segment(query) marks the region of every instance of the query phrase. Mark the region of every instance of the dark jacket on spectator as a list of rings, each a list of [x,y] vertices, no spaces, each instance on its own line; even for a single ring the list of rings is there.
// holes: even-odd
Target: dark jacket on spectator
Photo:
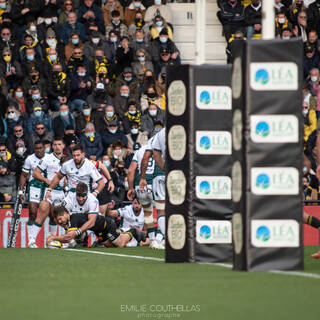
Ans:
[[[60,38],[64,44],[65,45],[67,45],[68,44],[71,33],[75,33],[79,34],[80,40],[84,43],[86,40],[86,32],[85,28],[82,23],[78,22],[75,23],[74,27],[73,27],[67,22],[63,24],[60,29]]]
[[[68,125],[72,125],[74,129],[75,127],[75,121],[73,116],[69,111],[68,120],[68,121],[63,120],[63,118],[59,115],[53,119],[52,125],[55,136],[59,136],[60,137],[64,136],[64,131],[67,126]]]
[[[43,112],[42,111],[42,115],[39,117],[38,117],[33,113],[32,113],[27,121],[26,125],[27,127],[27,134],[28,132],[31,136],[34,132],[36,124],[40,122],[44,123],[45,127],[46,127],[46,131],[51,132],[52,130],[52,121],[51,117]]]
[[[262,4],[258,10],[255,10],[254,6],[251,4],[252,5],[248,5],[245,9],[245,25],[248,26],[253,26],[256,24],[261,24],[262,12]]]
[[[6,142],[8,149],[13,156],[16,157],[17,157],[16,152],[16,144],[18,140],[23,140],[26,148],[27,152],[28,155],[32,153],[33,151],[33,147],[31,139],[29,134],[25,134],[25,132],[23,136],[18,138],[14,135],[13,134],[9,136]]]
[[[127,138],[125,134],[122,131],[118,130],[117,131],[115,134],[110,133],[108,129],[107,129],[103,131],[101,136],[102,138],[103,145],[104,149],[105,152],[109,146],[116,141],[120,140],[124,145],[126,148],[127,144]]]
[[[221,7],[221,19],[223,24],[226,24],[231,25],[240,29],[243,25],[243,24],[245,17],[245,9],[243,5],[242,5],[239,0],[237,4],[234,8],[228,3],[230,2],[225,2]]]
[[[92,155],[96,155],[96,159],[100,159],[103,153],[103,149],[102,140],[100,134],[96,132],[95,135],[94,140],[92,141],[89,140],[91,139],[84,134],[86,133],[82,133],[80,137],[80,141],[83,147],[86,154],[87,159],[88,158]]]
[[[157,113],[158,114],[154,117],[153,117],[149,114],[148,110],[145,111],[141,119],[141,131],[146,131],[150,134],[154,129],[156,124],[161,124],[164,128],[165,124],[165,111],[158,108]]]

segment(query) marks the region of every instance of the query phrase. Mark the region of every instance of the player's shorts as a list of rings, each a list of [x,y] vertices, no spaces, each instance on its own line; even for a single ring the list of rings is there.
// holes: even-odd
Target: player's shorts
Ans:
[[[165,176],[156,176],[153,180],[152,188],[153,192],[153,196],[155,201],[160,200],[165,200]]]
[[[138,199],[141,205],[146,205],[150,204],[153,200],[152,187],[152,185],[147,185],[147,190],[143,192],[141,192],[139,186],[136,186],[135,188],[135,192]]]
[[[54,205],[55,206],[62,205],[63,201],[64,201],[65,195],[64,191],[61,189],[62,190],[53,189],[51,192],[51,198],[48,198],[48,201],[49,203]],[[47,189],[49,188],[45,188],[44,196],[47,192]]]
[[[29,202],[38,203],[42,200],[43,194],[43,188],[34,186],[29,186],[28,189],[28,200]]]
[[[115,223],[113,219],[109,217],[105,217],[105,224],[103,232],[98,233],[98,235],[96,232],[97,239],[98,237],[99,242],[103,242],[102,243],[108,240],[111,242],[113,242],[118,239],[120,235],[117,231],[117,228]]]
[[[139,244],[135,238],[132,238],[126,245],[126,247],[135,247],[139,246]],[[130,230],[130,228],[121,228],[121,230],[120,228],[121,232],[126,232]]]
[[[111,196],[108,190],[107,191],[107,186],[98,194],[97,198],[99,202],[99,205],[104,205],[108,203],[112,200],[111,197]]]

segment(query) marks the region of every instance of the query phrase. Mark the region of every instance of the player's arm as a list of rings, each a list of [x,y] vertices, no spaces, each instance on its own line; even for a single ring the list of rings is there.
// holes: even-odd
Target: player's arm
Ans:
[[[101,161],[98,161],[99,165],[99,169],[103,172],[104,176],[107,178],[108,182],[108,190],[111,194],[114,190],[114,184],[108,169],[107,168]]]
[[[134,179],[135,173],[138,167],[138,163],[135,161],[131,161],[131,163],[129,167],[127,177],[128,181],[129,189],[127,193],[127,196],[129,200],[133,200],[135,194],[134,187]]]
[[[161,170],[164,170],[164,165],[165,163],[161,152],[157,150],[153,150],[153,153],[154,159],[156,163]]]
[[[92,194],[96,196],[104,189],[105,185],[105,183],[102,178],[96,182],[98,185],[96,189],[94,190]]]
[[[107,215],[111,217],[115,218],[119,216],[119,214],[118,210],[109,210]]]
[[[97,213],[91,213],[93,214],[88,214],[88,221],[84,223],[81,227],[76,230],[73,230],[67,233],[66,236],[67,241],[70,241],[77,236],[81,235],[84,232],[94,227],[97,217]]]
[[[141,162],[140,173],[140,180],[139,187],[142,193],[143,192],[147,186],[146,177],[145,177],[149,159],[152,155],[152,151],[150,150],[146,150],[143,157]]]
[[[28,180],[29,173],[25,172],[26,171],[22,171],[19,182],[19,189],[18,194],[20,198],[20,201],[23,201],[24,197],[23,194],[23,190],[27,182],[27,178]]]
[[[45,197],[45,199],[47,199],[51,197],[51,193],[52,189],[54,189],[58,184],[60,180],[64,177],[61,172],[58,172],[54,177],[50,183],[46,194]]]
[[[43,177],[41,173],[42,173],[40,168],[38,167],[36,167],[33,172],[33,178],[34,178],[39,181],[46,183],[48,185],[50,184],[50,180],[46,179],[48,178]]]
[[[68,242],[72,239],[74,239],[77,235],[77,233],[75,231],[71,230],[72,231],[68,231],[65,235],[61,236],[53,235],[52,234],[48,236],[46,242],[47,242],[47,246],[51,241],[57,241],[64,242],[62,243]]]

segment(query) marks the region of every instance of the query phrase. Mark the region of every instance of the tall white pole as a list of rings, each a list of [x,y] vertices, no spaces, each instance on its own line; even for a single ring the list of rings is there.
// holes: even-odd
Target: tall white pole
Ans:
[[[195,51],[195,63],[198,65],[205,63],[206,43],[206,0],[196,0],[196,30]]]
[[[274,0],[262,0],[262,38],[265,39],[274,39],[275,37],[275,17],[274,10],[275,12],[274,5]]]

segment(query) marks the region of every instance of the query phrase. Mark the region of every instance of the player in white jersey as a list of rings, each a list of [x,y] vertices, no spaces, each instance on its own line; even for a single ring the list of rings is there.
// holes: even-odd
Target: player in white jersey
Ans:
[[[54,138],[52,146],[53,152],[45,156],[38,164],[33,173],[33,178],[37,181],[47,186],[49,185],[54,177],[61,167],[61,160],[65,146],[64,142],[62,138]],[[55,234],[57,230],[57,227],[52,218],[52,212],[53,208],[52,203],[46,200],[41,200],[39,207],[39,214],[28,235],[29,247],[36,247],[35,243],[37,236],[40,231],[42,225],[46,218],[50,215],[50,221],[49,225],[51,233]],[[64,197],[63,186],[63,180],[53,191],[52,200],[63,199]]]
[[[147,187],[142,191],[140,190],[139,185],[140,178],[141,162],[143,158],[144,154],[147,149],[147,145],[140,147],[135,154],[128,170],[128,179],[129,189],[127,193],[128,200],[133,200],[136,195],[143,208],[144,212],[144,222],[147,233],[150,240],[151,244],[154,242],[156,229],[155,229],[153,217],[153,204],[152,183],[154,172],[155,166],[155,162],[153,159],[153,157],[149,158],[148,165],[146,171],[146,175]]]
[[[85,154],[81,145],[77,145],[72,148],[72,157],[74,158],[66,162],[62,165],[60,170],[55,176],[51,182],[45,196],[46,199],[51,197],[51,191],[57,186],[59,182],[63,177],[67,177],[68,183],[69,192],[75,192],[76,185],[80,182],[84,182],[88,187],[90,192],[92,192],[92,184],[96,182],[97,186],[93,193],[96,196],[102,191],[105,186],[105,182],[103,181],[102,177],[93,163],[85,157]]]
[[[165,176],[163,171],[164,165],[164,159],[166,150],[165,141],[165,128],[164,128],[156,134],[153,138],[149,140],[148,145],[141,162],[140,182],[139,185],[140,191],[144,190],[147,186],[146,175],[149,159],[153,156],[156,163],[156,167],[159,170],[155,170],[152,185],[153,195],[157,211],[158,217],[158,221],[159,231],[156,236],[156,242],[151,243],[151,247],[159,249],[165,249],[162,241],[165,234]]]
[[[120,217],[121,219],[120,229],[122,232],[126,232],[133,228],[138,228],[138,230],[143,230],[144,226],[144,211],[142,207],[137,198],[134,198],[132,204],[126,206],[122,208],[115,210],[110,210],[108,215],[114,217]],[[141,241],[139,244],[136,239],[132,238],[130,242],[125,245],[129,247],[136,246],[148,246],[149,242],[148,237],[145,242]]]
[[[35,142],[34,147],[34,154],[27,157],[25,161],[22,169],[22,173],[20,177],[18,194],[22,201],[23,199],[23,191],[28,179],[28,187],[27,191],[28,197],[29,218],[27,226],[29,235],[31,232],[32,226],[35,222],[40,201],[42,199],[44,190],[44,186],[42,182],[38,181],[33,178],[33,172],[36,167],[40,161],[46,157],[43,143],[40,140]]]

